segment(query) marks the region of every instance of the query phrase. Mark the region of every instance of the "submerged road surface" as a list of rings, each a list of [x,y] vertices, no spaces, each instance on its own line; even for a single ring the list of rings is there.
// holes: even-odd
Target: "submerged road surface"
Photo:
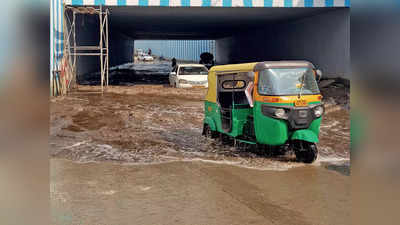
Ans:
[[[237,225],[251,224],[298,225],[350,224],[350,177],[318,166],[309,165],[284,171],[265,171],[243,168],[227,165],[198,162],[175,162],[147,165],[124,165],[112,163],[92,163],[80,164],[61,159],[51,159],[51,203],[53,220],[54,224],[88,224],[105,225],[115,224],[119,225],[130,224],[174,225],[178,224]]]

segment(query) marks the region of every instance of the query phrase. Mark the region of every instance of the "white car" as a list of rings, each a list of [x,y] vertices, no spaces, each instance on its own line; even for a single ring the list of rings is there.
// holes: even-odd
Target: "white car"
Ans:
[[[138,60],[143,61],[153,61],[154,59],[153,57],[147,54],[143,53],[139,55],[138,56]]]
[[[147,55],[145,55],[143,61],[153,61],[154,60],[153,56]]]
[[[179,88],[202,87],[208,87],[208,70],[204,65],[198,64],[181,64],[176,66],[170,74],[169,77],[169,81],[171,86]]]

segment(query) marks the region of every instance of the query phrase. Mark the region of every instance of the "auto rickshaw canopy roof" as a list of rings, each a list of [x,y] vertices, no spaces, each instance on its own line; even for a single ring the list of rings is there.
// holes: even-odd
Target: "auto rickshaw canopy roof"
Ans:
[[[237,64],[232,64],[216,66],[212,67],[209,71],[208,76],[208,90],[205,101],[217,103],[217,76],[219,75],[230,74],[240,72],[255,72],[266,69],[273,68],[291,68],[308,67],[315,68],[311,62],[305,61],[266,61],[264,62],[260,62]]]

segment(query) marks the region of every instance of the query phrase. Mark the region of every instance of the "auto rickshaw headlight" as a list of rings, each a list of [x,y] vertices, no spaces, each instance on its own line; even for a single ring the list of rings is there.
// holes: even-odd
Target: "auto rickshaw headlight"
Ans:
[[[187,80],[181,79],[180,78],[179,83],[183,84],[187,84],[189,82]]]
[[[286,119],[287,117],[285,110],[281,108],[279,108],[275,110],[275,115],[277,118]]]
[[[322,116],[324,112],[324,108],[322,106],[318,106],[314,108],[314,113],[315,117],[316,117],[318,118]]]

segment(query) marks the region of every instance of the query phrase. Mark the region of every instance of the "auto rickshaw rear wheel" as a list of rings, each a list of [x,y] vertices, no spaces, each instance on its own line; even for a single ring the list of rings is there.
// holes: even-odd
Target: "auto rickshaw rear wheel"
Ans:
[[[216,136],[218,136],[216,131],[212,131],[209,125],[208,124],[204,124],[203,129],[203,134],[205,137],[214,139],[218,137]]]
[[[312,163],[317,159],[318,151],[317,146],[313,143],[306,142],[302,141],[296,141],[293,146],[297,161],[305,163]]]
[[[216,136],[219,137],[219,142],[223,145],[234,147],[235,143],[234,139],[232,138],[228,135],[221,133],[217,133]]]

